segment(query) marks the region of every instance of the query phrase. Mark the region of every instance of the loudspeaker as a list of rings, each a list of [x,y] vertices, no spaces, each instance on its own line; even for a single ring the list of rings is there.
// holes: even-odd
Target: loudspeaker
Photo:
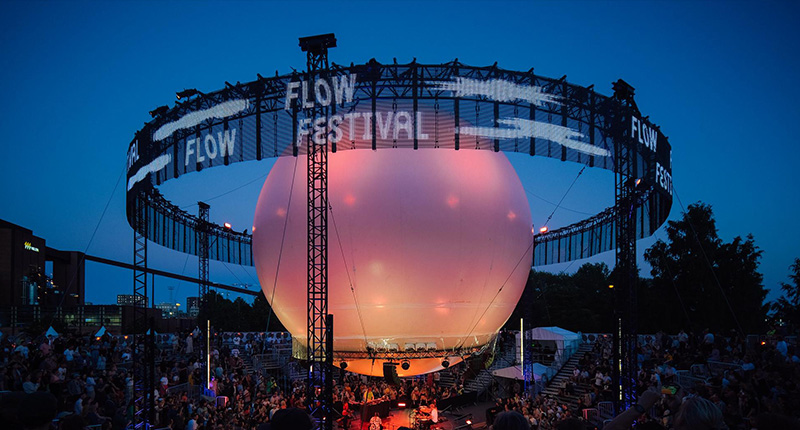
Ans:
[[[400,385],[401,383],[398,376],[396,369],[397,363],[384,362],[383,366],[383,370],[384,378],[386,382],[392,385]]]

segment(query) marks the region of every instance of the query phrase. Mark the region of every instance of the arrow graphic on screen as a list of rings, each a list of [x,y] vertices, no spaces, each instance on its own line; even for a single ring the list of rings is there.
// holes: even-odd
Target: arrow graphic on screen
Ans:
[[[135,184],[145,178],[150,173],[154,173],[159,171],[165,167],[171,162],[172,158],[170,154],[165,154],[158,157],[148,164],[142,167],[133,175],[129,178],[128,185],[128,191],[130,191]]]
[[[505,118],[497,120],[498,125],[508,126],[507,128],[495,127],[486,127],[464,126],[458,128],[456,132],[461,134],[495,139],[534,138],[544,139],[583,153],[599,156],[609,156],[610,152],[608,150],[585,143],[579,140],[585,135],[568,127],[542,122],[518,118]]]
[[[435,87],[434,89],[453,92],[455,97],[485,96],[493,100],[504,102],[510,102],[518,100],[523,100],[538,106],[548,103],[560,105],[560,101],[561,97],[544,92],[542,88],[538,86],[524,85],[518,84],[504,80],[495,79],[485,80],[479,80],[461,77],[457,77],[454,81],[448,82],[431,82]]]
[[[250,102],[246,99],[238,99],[221,103],[207,109],[194,112],[188,114],[175,121],[163,125],[153,135],[154,140],[159,141],[166,138],[176,131],[183,129],[190,128],[210,119],[223,119],[237,114],[247,109]]]

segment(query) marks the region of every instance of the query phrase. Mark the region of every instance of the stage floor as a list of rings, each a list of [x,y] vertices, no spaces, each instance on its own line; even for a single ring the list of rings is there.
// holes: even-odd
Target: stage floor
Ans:
[[[495,405],[491,402],[481,402],[474,405],[469,405],[461,408],[457,411],[440,413],[440,422],[436,424],[431,424],[430,430],[453,430],[465,424],[465,416],[472,413],[472,429],[476,430],[486,428],[486,410]],[[382,420],[383,430],[397,430],[403,427],[414,429],[414,422],[412,418],[413,409],[404,409],[398,410],[392,409],[388,417]],[[369,430],[369,425],[368,421],[362,423],[359,419],[355,419],[347,430]]]

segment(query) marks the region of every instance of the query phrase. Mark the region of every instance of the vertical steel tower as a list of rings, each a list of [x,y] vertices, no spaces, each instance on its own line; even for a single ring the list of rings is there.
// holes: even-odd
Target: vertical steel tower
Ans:
[[[307,381],[308,399],[312,414],[322,418],[322,428],[328,430],[333,428],[332,417],[332,316],[328,316],[328,268],[327,264],[328,250],[327,244],[328,238],[327,218],[328,210],[327,176],[328,160],[328,135],[327,130],[320,136],[308,132],[307,141],[308,241],[308,309],[307,354],[309,365]],[[307,53],[307,84],[316,89],[316,79],[327,79],[329,66],[327,50],[337,46],[334,34],[323,35],[300,38],[299,43],[302,50]],[[327,128],[329,109],[317,100],[301,100],[307,117],[315,123],[323,121]]]

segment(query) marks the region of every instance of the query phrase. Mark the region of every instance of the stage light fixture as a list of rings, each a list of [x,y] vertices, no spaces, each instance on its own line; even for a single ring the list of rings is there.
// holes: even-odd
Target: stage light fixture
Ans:
[[[326,49],[336,47],[336,39],[334,33],[328,33],[320,35],[299,38],[299,45],[303,52],[321,52]]]
[[[343,370],[345,370],[348,366],[347,362],[346,361],[342,361],[340,364],[340,368]]]
[[[183,91],[177,92],[176,91],[176,96],[178,100],[179,100],[191,97],[202,93],[196,89],[192,88],[188,89],[184,89]]]
[[[547,230],[549,230],[547,226],[544,226],[539,229],[540,233],[544,234],[545,233],[549,231]]]
[[[410,368],[410,364],[408,360],[402,362],[401,367],[404,370],[408,370]]]
[[[225,228],[229,230],[232,229],[232,225],[230,223],[226,222],[223,224]]]
[[[149,112],[152,118],[163,115],[164,114],[169,110],[168,106],[164,105],[156,108],[150,111]]]
[[[441,363],[442,367],[446,369],[447,368],[448,368],[450,364],[448,360],[446,359],[444,359]]]
[[[614,287],[614,285],[613,284],[609,284],[608,287],[609,289],[613,289]]]

